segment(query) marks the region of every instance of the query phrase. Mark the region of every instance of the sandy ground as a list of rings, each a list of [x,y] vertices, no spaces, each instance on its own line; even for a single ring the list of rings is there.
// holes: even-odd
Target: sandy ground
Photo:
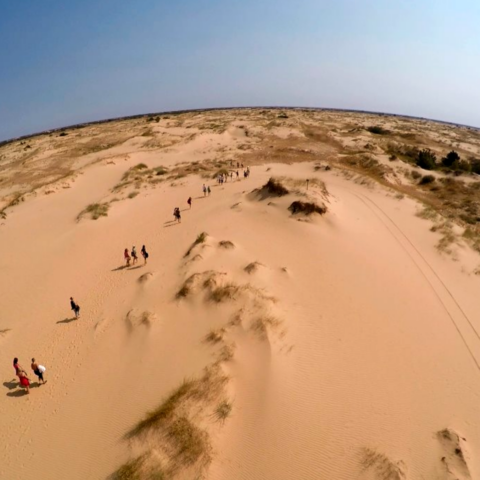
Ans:
[[[134,457],[153,451],[164,462],[174,462],[165,437],[150,434],[129,440],[124,435],[187,378],[200,378],[204,368],[218,367],[229,379],[221,393],[194,413],[184,412],[210,438],[209,462],[176,467],[171,478],[252,479],[352,479],[369,480],[474,479],[480,477],[480,309],[476,299],[480,278],[472,273],[479,256],[464,246],[458,249],[456,262],[434,248],[441,234],[429,231],[432,223],[417,216],[419,203],[381,186],[354,181],[339,170],[315,171],[313,163],[287,164],[272,163],[253,167],[251,176],[220,185],[194,174],[140,190],[137,196],[112,203],[107,216],[94,221],[77,215],[89,204],[105,201],[126,170],[144,161],[150,168],[208,158],[209,141],[219,143],[207,135],[195,144],[169,150],[161,157],[146,152],[118,151],[116,161],[100,161],[81,169],[63,188],[57,184],[48,195],[45,189],[16,206],[0,228],[0,293],[0,344],[3,393],[0,397],[0,479],[114,479],[114,471]],[[222,286],[237,286],[234,294],[216,303],[205,285],[198,282],[186,298],[175,296],[190,275],[204,271]],[[290,214],[287,208],[293,200],[308,198],[328,206],[327,214],[308,217]],[[256,192],[272,176],[283,177],[291,192],[288,196],[263,198]],[[150,254],[148,262],[123,269],[123,249],[145,244]],[[32,380],[30,396],[20,389],[11,362],[16,355]],[[46,367],[47,384],[39,387],[29,365],[32,355]],[[233,408],[222,422],[210,412],[223,397]],[[69,309],[70,295],[81,305],[81,317],[75,321]],[[224,328],[219,343],[204,341],[210,331]],[[202,231],[209,235],[185,257],[187,250]],[[173,223],[172,211],[175,206],[182,208],[182,223]],[[223,347],[229,347],[234,357],[216,361]],[[236,133],[222,136],[226,148],[236,143]],[[203,197],[202,184],[211,185],[212,195]],[[323,180],[328,193],[312,180]],[[194,198],[191,211],[185,200]],[[249,273],[244,268],[258,261]]]

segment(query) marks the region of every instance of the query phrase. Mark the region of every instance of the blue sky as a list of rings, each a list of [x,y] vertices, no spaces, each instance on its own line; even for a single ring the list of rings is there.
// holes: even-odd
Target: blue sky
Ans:
[[[47,129],[86,121],[165,110],[225,106],[268,105],[316,106],[359,109],[414,115],[467,124],[480,127],[480,3],[476,0],[405,0],[398,2],[387,0],[221,0],[134,1],[92,0],[74,1],[0,0],[0,140]]]

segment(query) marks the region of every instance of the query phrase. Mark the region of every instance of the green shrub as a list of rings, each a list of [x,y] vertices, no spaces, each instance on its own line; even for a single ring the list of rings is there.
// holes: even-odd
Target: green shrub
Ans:
[[[436,156],[434,152],[427,148],[420,151],[417,157],[416,162],[419,167],[426,170],[434,170],[436,167]]]
[[[424,185],[429,184],[435,181],[435,177],[432,175],[426,175],[422,177],[419,183],[420,185]]]
[[[451,167],[457,162],[460,160],[460,156],[453,150],[447,154],[446,157],[442,158],[442,165],[445,167]]]

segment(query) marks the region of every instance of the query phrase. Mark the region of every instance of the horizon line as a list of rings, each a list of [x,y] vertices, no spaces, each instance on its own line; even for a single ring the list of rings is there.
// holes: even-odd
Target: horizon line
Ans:
[[[116,121],[127,120],[158,115],[176,115],[185,113],[230,110],[265,109],[300,110],[327,111],[351,113],[361,113],[382,116],[388,116],[433,122],[480,131],[480,127],[452,122],[449,121],[411,115],[372,111],[367,110],[329,107],[281,106],[234,106],[230,107],[212,107],[192,109],[172,110],[167,111],[143,113],[104,119],[88,121],[61,127],[57,127],[4,140],[0,140],[0,147],[16,141],[31,138],[42,135],[70,129],[77,129],[89,126]]]

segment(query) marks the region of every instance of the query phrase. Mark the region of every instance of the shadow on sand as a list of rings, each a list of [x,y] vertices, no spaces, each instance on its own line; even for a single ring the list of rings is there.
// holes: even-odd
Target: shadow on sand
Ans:
[[[127,267],[127,265],[124,265],[120,266],[116,268],[111,270],[112,272],[116,271],[120,271],[126,269]]]
[[[67,318],[63,320],[58,321],[55,323],[60,324],[67,324],[76,320],[78,319],[75,317],[71,317],[73,318]]]
[[[8,382],[3,382],[3,386],[10,390],[16,389],[19,385],[19,382],[15,379]]]

